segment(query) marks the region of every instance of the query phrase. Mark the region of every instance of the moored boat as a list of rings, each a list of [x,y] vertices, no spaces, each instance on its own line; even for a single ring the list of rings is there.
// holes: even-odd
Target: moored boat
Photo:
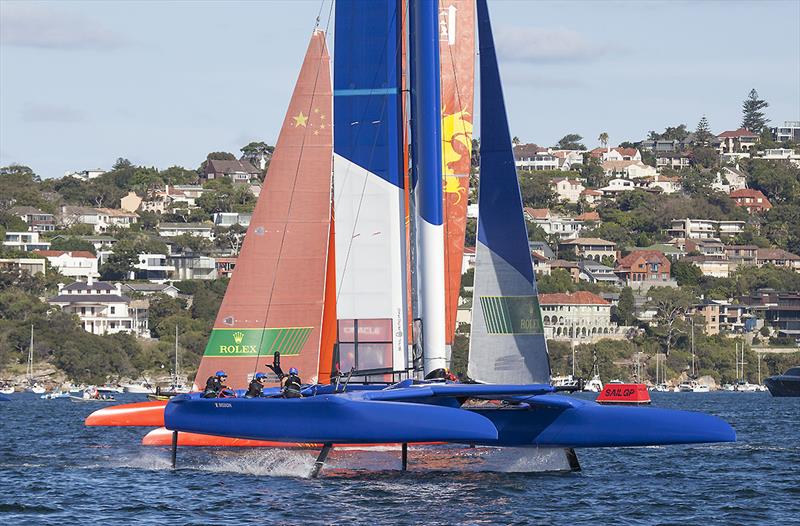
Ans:
[[[800,397],[800,367],[792,367],[783,374],[769,377],[764,382],[773,397]]]

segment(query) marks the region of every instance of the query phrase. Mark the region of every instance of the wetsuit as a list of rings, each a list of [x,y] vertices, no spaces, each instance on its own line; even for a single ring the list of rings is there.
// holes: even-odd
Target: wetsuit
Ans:
[[[286,379],[283,390],[283,394],[284,398],[297,398],[301,397],[300,388],[301,390],[301,380],[299,376],[294,374],[290,374]]]
[[[203,398],[213,398],[217,397],[221,390],[225,387],[222,383],[221,379],[216,376],[212,376],[207,379],[206,385],[204,391],[202,395]]]
[[[249,384],[248,390],[245,395],[246,398],[251,398],[258,397],[262,396],[263,384],[259,380],[253,379]]]

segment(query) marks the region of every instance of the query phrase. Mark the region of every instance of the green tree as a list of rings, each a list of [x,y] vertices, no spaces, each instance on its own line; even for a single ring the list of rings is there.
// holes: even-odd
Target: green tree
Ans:
[[[800,169],[790,164],[777,161],[758,159],[753,159],[747,164],[748,178],[748,186],[763,192],[773,204],[787,202],[800,201]]]
[[[635,307],[633,290],[629,287],[624,287],[621,292],[617,306],[612,311],[612,316],[616,319],[612,320],[619,325],[632,325],[635,320]]]
[[[705,115],[703,115],[697,125],[695,132],[694,142],[695,146],[705,147],[708,146],[713,136],[710,130],[710,127],[707,119]]]
[[[519,176],[519,182],[522,199],[524,206],[536,208],[549,208],[555,205],[557,197],[550,185],[550,180],[543,177],[533,172],[522,172]]]
[[[600,144],[604,148],[608,146],[609,135],[607,132],[603,132],[599,135],[598,140]]]
[[[677,260],[671,264],[671,277],[676,280],[679,286],[698,286],[703,276],[701,269],[692,263],[681,260]]]
[[[587,148],[580,142],[584,138],[578,134],[573,133],[566,135],[559,140],[556,147],[560,149],[579,150],[584,150]]]
[[[752,88],[747,98],[742,105],[742,112],[743,116],[741,126],[750,131],[756,133],[760,133],[766,126],[769,121],[762,110],[766,109],[770,105],[764,100],[759,98],[758,92]]]
[[[709,170],[703,170],[696,168],[691,168],[681,171],[681,185],[685,191],[691,195],[700,194],[708,194],[711,190],[712,185],[715,180],[715,175]]]
[[[74,251],[87,251],[95,254],[95,248],[93,244],[87,241],[71,236],[67,237],[62,237],[56,238],[51,241],[51,250]]]

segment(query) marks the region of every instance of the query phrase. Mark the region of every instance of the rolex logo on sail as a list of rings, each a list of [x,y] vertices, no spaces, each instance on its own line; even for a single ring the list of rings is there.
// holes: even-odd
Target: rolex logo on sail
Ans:
[[[232,334],[234,345],[229,345],[219,344],[219,353],[222,355],[248,355],[257,354],[258,350],[256,345],[243,344],[245,337],[245,333],[241,331],[237,331]]]
[[[260,354],[270,357],[276,350],[286,356],[296,355],[300,353],[312,331],[312,327],[292,327],[288,328],[268,328],[264,329],[248,328],[227,329],[223,328],[217,328],[212,331],[204,356],[256,356]]]

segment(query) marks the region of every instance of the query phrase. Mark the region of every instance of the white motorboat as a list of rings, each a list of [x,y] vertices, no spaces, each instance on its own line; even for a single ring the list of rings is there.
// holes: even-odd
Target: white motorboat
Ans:
[[[14,387],[10,385],[3,385],[0,389],[0,394],[8,395],[9,394],[13,394],[15,391]]]
[[[35,383],[28,388],[28,390],[36,394],[44,394],[47,390],[39,384]]]
[[[681,383],[677,388],[678,392],[685,392],[706,393],[710,391],[709,386],[704,384],[700,384],[694,381],[690,382]]]
[[[119,386],[104,385],[96,388],[98,392],[103,393],[116,393],[120,394],[125,392],[125,389],[123,387]]]
[[[651,390],[653,391],[660,392],[670,392],[670,388],[664,383],[653,386]]]
[[[143,380],[144,381],[126,384],[122,386],[127,393],[138,394],[149,394],[154,393],[155,387],[147,381]]]

